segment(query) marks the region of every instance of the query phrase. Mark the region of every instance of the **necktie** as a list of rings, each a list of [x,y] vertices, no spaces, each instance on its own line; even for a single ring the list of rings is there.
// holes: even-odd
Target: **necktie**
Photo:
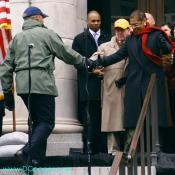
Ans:
[[[95,41],[97,46],[98,46],[98,34],[95,32],[94,31],[93,37]]]

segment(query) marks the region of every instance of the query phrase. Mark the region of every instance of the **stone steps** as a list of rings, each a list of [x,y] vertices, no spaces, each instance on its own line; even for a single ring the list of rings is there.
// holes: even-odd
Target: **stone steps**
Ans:
[[[87,155],[75,154],[76,155],[64,156],[52,156],[46,157],[46,158],[42,166],[42,167],[34,169],[34,175],[63,175],[88,175],[88,166]],[[113,159],[113,156],[111,156],[107,154],[99,154],[95,155],[92,155],[91,160],[91,175],[108,175],[110,170]],[[19,164],[15,158],[0,158],[0,174],[5,175],[18,175],[16,174],[22,175],[24,174],[24,170],[26,170],[26,167]],[[155,167],[152,167],[152,174],[150,175],[156,175]],[[141,175],[141,169],[142,168],[138,167],[138,175]],[[128,175],[127,170],[127,168],[125,168],[126,174],[124,175]],[[31,170],[31,167],[29,167],[29,170]],[[147,172],[144,174],[147,175]],[[145,168],[146,172],[147,168]]]
[[[33,171],[33,175],[88,175],[88,168],[86,167],[69,167],[65,168],[65,167],[63,168],[34,168]],[[13,169],[2,169],[0,170],[0,174],[7,175],[25,175],[24,170],[26,170],[26,167],[22,168],[24,169],[19,168]],[[110,170],[110,167],[92,167],[91,170],[91,175],[108,175]],[[152,174],[150,175],[156,175],[156,172],[154,167],[152,167]],[[141,175],[141,169],[142,168],[138,167],[138,175]],[[145,175],[148,175],[146,168],[145,169]],[[128,172],[126,167],[126,174],[124,175],[128,175]],[[29,168],[29,172],[31,170],[30,166]],[[119,175],[119,172],[116,174]]]
[[[83,148],[82,135],[81,133],[68,133],[66,134],[51,134],[49,137],[47,147],[47,151],[46,155],[49,156],[57,156],[55,155],[64,156],[69,155],[70,148],[74,148],[81,149]]]
[[[175,175],[175,154],[160,153],[158,157],[158,163],[156,167],[157,171],[157,175]]]

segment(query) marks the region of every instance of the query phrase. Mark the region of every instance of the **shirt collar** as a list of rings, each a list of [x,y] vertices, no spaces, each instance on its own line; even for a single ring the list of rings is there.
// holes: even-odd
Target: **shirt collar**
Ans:
[[[94,30],[89,29],[89,31],[93,37],[94,33],[96,33],[98,36],[99,37],[101,33],[100,29],[96,32],[92,31]]]

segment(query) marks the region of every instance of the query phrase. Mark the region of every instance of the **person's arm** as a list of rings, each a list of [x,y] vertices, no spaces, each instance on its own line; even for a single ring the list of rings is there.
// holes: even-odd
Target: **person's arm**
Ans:
[[[72,49],[81,54],[82,54],[82,48],[81,50],[82,46],[82,42],[84,41],[81,41],[81,37],[80,39],[78,36],[74,38],[72,45]]]
[[[4,104],[7,109],[11,111],[13,110],[15,105],[14,102],[14,98],[12,90],[13,82],[13,74],[15,67],[14,60],[15,56],[15,52],[13,48],[13,47],[12,43],[9,47],[9,49],[7,51],[6,57],[4,61],[0,66],[0,76],[2,88],[4,96]]]
[[[111,55],[102,57],[99,62],[98,60],[97,62],[97,66],[101,65],[101,66],[105,67],[116,63],[127,57],[128,57],[128,55],[127,42],[125,42],[125,43],[118,51]]]
[[[166,54],[171,53],[172,46],[170,44],[163,35],[161,32],[158,37],[158,38],[157,42],[159,47],[162,52],[162,54]]]
[[[83,42],[82,38],[80,36],[76,36],[73,41],[72,45],[72,49],[79,53],[79,54],[84,55],[83,52],[83,47],[82,49],[83,45],[82,47]],[[77,70],[84,71],[84,69],[82,67],[75,65],[74,66]]]
[[[13,48],[13,44],[11,44],[8,49],[7,52],[6,57],[4,61],[0,66],[0,76],[2,87],[3,92],[6,93],[12,92],[13,75],[14,69],[15,69],[14,60],[15,56],[15,52]]]
[[[87,59],[83,56],[77,52],[73,50],[70,46],[66,46],[58,36],[56,33],[52,32],[50,33],[50,37],[47,43],[49,47],[52,54],[63,61],[67,64],[73,65],[77,67],[78,68],[86,68],[90,70],[91,69],[95,66],[93,62],[89,59]]]
[[[70,47],[65,45],[61,40],[56,33],[52,32],[50,35],[49,43],[48,43],[51,53],[63,61],[67,64],[75,65],[80,66],[85,64],[85,57],[84,57],[77,52],[75,51]]]

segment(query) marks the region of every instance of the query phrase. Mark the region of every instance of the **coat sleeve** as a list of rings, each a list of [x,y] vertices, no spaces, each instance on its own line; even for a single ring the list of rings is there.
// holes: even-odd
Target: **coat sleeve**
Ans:
[[[124,43],[124,44],[118,51],[111,55],[103,57],[102,65],[105,67],[116,63],[127,57],[128,57],[128,55],[127,42]]]
[[[158,37],[158,38],[157,42],[159,47],[162,52],[162,54],[167,54],[171,52],[171,48],[172,48],[168,41],[166,39],[161,32]]]
[[[82,46],[82,43],[80,39],[81,38],[77,36],[77,37],[74,38],[72,45],[72,49],[81,54],[82,52],[82,48],[81,50]]]
[[[10,44],[10,45],[7,51],[6,57],[4,61],[0,66],[0,76],[2,87],[3,92],[7,92],[7,93],[12,91],[13,77],[13,73],[15,69],[14,59],[15,57],[15,52],[13,48],[13,44]]]
[[[68,64],[79,66],[84,66],[85,62],[85,57],[84,57],[77,52],[72,49],[71,47],[64,45],[64,44],[60,38],[57,34],[52,32],[50,35],[50,39],[48,45],[49,43],[49,47],[53,55],[54,55],[63,61]]]
[[[72,49],[79,53],[79,54],[84,55],[82,43],[84,42],[81,36],[79,35],[77,35],[74,39],[72,45]],[[84,69],[82,67],[75,65],[75,68],[80,71],[84,71]]]

